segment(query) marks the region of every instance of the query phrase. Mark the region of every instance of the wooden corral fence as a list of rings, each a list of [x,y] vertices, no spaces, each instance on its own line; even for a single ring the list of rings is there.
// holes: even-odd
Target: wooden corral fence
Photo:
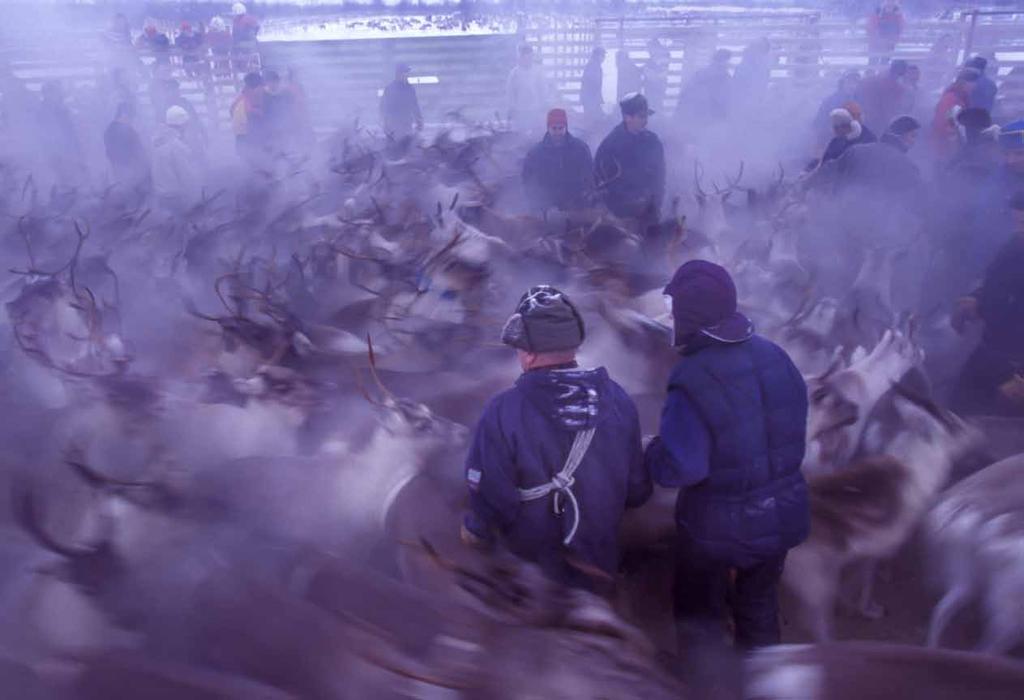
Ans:
[[[812,96],[826,93],[845,69],[878,70],[881,58],[870,55],[864,22],[853,22],[812,12],[721,13],[707,12],[636,17],[524,18],[518,34],[507,34],[306,42],[262,42],[226,58],[205,51],[189,64],[178,50],[156,58],[129,47],[113,47],[97,28],[83,28],[70,51],[47,40],[45,33],[4,35],[0,44],[0,93],[6,80],[16,79],[35,91],[44,80],[62,79],[72,96],[113,90],[111,68],[119,67],[146,110],[160,78],[173,77],[211,129],[229,130],[229,110],[246,71],[262,66],[284,71],[295,67],[308,95],[315,128],[323,133],[356,116],[364,123],[376,123],[378,96],[399,62],[409,62],[427,123],[446,122],[450,112],[459,111],[468,119],[488,121],[506,113],[506,81],[519,42],[527,41],[538,47],[544,68],[568,105],[578,104],[581,73],[594,45],[625,52],[640,68],[648,60],[648,41],[657,38],[670,54],[665,109],[673,110],[683,84],[719,47],[734,50],[733,64],[739,63],[744,47],[765,36],[771,44],[771,79],[778,87]],[[1007,12],[964,12],[947,19],[910,20],[893,56],[910,60],[922,68],[922,89],[933,93],[939,90],[969,53],[988,55],[1001,90],[996,117],[999,122],[1024,116],[1024,13]]]
[[[448,121],[453,112],[473,121],[494,121],[497,114],[507,111],[505,103],[506,77],[515,58],[516,36],[511,34],[308,42],[277,42],[260,44],[262,63],[283,73],[289,67],[296,68],[307,93],[315,125],[324,130],[356,116],[365,124],[377,124],[379,99],[383,86],[392,81],[396,64],[407,63],[412,69],[411,80],[415,85],[425,120],[430,124]]]
[[[670,58],[665,109],[674,109],[682,86],[720,47],[732,50],[734,67],[740,62],[744,48],[765,37],[771,44],[771,82],[793,90],[825,93],[845,70],[878,70],[888,58],[903,58],[921,67],[921,89],[936,94],[950,79],[966,56],[977,52],[989,57],[990,72],[1000,85],[1002,95],[997,107],[997,118],[1008,120],[1024,114],[1024,12],[962,12],[949,19],[909,19],[893,54],[873,54],[868,43],[866,21],[855,22],[814,12],[721,13],[710,11],[655,16],[584,18],[573,21],[532,21],[525,27],[525,37],[540,46],[546,69],[569,103],[578,103],[581,73],[592,48],[598,44],[611,51],[624,51],[639,68],[649,59],[648,43],[655,38],[667,49]]]

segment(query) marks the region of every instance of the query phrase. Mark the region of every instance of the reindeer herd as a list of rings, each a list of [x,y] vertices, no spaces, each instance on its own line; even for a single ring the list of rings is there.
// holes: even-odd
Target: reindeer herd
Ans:
[[[1011,420],[962,420],[939,405],[926,358],[959,357],[964,343],[895,307],[891,293],[895,250],[862,250],[862,271],[841,295],[826,294],[804,242],[814,232],[808,202],[782,170],[743,187],[744,166],[707,192],[703,165],[673,201],[671,217],[645,232],[598,210],[537,216],[511,214],[523,141],[515,134],[462,124],[423,144],[396,144],[356,126],[339,131],[322,162],[290,163],[206,194],[184,214],[125,204],[116,187],[42,192],[31,175],[4,165],[0,188],[3,264],[2,424],[0,537],[0,685],[6,698],[660,698],[703,697],[667,663],[673,492],[663,491],[623,523],[626,563],[619,581],[601,581],[605,596],[561,588],[510,555],[471,551],[458,538],[468,432],[486,399],[515,378],[514,361],[497,339],[510,303],[532,282],[558,283],[577,300],[590,330],[582,361],[603,365],[635,397],[649,432],[655,424],[673,354],[660,290],[671,270],[689,258],[711,258],[733,271],[745,310],[764,334],[784,346],[807,376],[811,403],[806,468],[812,500],[813,535],[790,555],[785,578],[792,599],[790,636],[816,641],[723,660],[722,676],[736,680],[736,698],[1022,697],[1024,667],[1008,657],[1024,643],[1024,434]],[[880,617],[871,584],[909,551],[920,557],[934,587],[905,593],[937,598],[928,630],[909,644],[832,641],[851,581],[856,614]],[[979,651],[939,649],[952,638]],[[957,613],[978,604],[980,625]]]

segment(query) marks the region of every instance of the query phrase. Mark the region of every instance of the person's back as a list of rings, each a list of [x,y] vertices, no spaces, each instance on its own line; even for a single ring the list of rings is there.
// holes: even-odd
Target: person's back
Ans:
[[[594,50],[584,69],[581,80],[580,101],[585,114],[590,120],[602,116],[603,64],[605,53],[603,49],[598,48]]]
[[[644,459],[654,480],[664,487],[681,488],[675,510],[681,548],[675,594],[681,649],[720,640],[726,606],[732,606],[737,644],[747,648],[780,642],[776,589],[787,551],[807,538],[810,520],[807,487],[800,469],[804,455],[808,402],[806,385],[798,369],[782,349],[754,333],[752,322],[737,311],[735,284],[722,267],[700,259],[681,265],[663,292],[671,298],[675,344],[683,353],[670,375],[659,435],[648,446]]]
[[[650,483],[643,465],[638,414],[631,399],[603,368],[588,370],[575,366],[575,348],[583,341],[583,323],[571,303],[556,289],[543,286],[530,289],[505,327],[502,341],[517,348],[524,371],[513,388],[492,399],[480,420],[466,465],[466,477],[470,492],[470,510],[464,523],[465,534],[473,541],[498,539],[515,554],[540,565],[547,575],[566,584],[589,587],[593,581],[571,562],[594,567],[613,577],[618,565],[618,528],[625,508],[641,505],[650,494]]]
[[[723,343],[709,340],[700,348],[689,349],[670,374],[668,391],[683,391],[711,432],[708,478],[690,488],[680,500],[677,514],[680,524],[703,551],[737,566],[747,566],[793,547],[807,536],[806,490],[800,468],[803,457],[807,408],[806,387],[797,368],[782,349],[756,334],[743,343]]]
[[[132,112],[131,106],[127,103],[120,105],[117,117],[107,128],[104,133],[104,143],[105,151],[116,181],[130,187],[142,186],[149,177],[150,166],[146,150],[137,131],[129,122]]]
[[[900,60],[896,60],[891,63],[887,73],[872,76],[862,79],[857,90],[856,99],[863,111],[864,123],[877,133],[881,133],[897,115],[906,102],[906,90],[902,82],[908,68],[907,62]]]
[[[414,86],[409,81],[410,67],[401,63],[396,69],[395,79],[385,87],[380,104],[381,121],[386,132],[394,136],[404,136],[410,133],[414,127],[422,127],[423,119]]]

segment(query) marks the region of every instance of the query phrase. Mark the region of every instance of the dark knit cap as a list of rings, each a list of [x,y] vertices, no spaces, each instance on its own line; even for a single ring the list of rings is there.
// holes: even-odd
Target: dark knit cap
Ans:
[[[753,333],[753,324],[747,317],[737,311],[737,293],[735,285],[729,273],[719,265],[703,260],[694,260],[681,265],[663,292],[672,298],[672,311],[675,327],[675,345],[683,345],[697,333],[719,341],[731,343],[746,341]]]
[[[548,285],[540,285],[531,288],[520,300],[515,312],[508,319],[502,332],[502,343],[516,348],[535,353],[555,352],[577,349],[586,337],[582,318],[568,297],[558,289]]]
[[[895,118],[890,124],[887,130],[890,133],[899,136],[904,135],[921,128],[921,124],[914,118],[910,116],[904,115]]]
[[[987,67],[987,59],[981,56],[974,56],[965,63],[965,66],[971,68],[978,70],[980,72],[984,72]]]

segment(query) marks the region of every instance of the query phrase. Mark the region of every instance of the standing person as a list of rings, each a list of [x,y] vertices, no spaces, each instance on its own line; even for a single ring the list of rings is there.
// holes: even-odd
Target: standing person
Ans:
[[[186,144],[185,131],[190,119],[188,112],[179,106],[172,106],[167,110],[163,127],[157,132],[153,142],[153,182],[155,192],[160,203],[169,210],[180,213],[197,201],[201,188],[199,169],[197,165],[198,155]]]
[[[293,139],[301,155],[308,155],[311,151],[316,139],[309,108],[308,98],[297,70],[293,65],[287,68],[284,90],[291,95],[294,112]]]
[[[722,123],[729,115],[732,95],[732,76],[729,68],[733,53],[727,49],[719,49],[714,52],[710,64],[699,70],[681,90],[676,116],[678,120],[701,126],[709,126]]]
[[[631,57],[625,48],[620,48],[616,53],[615,61],[617,78],[616,83],[616,91],[617,99],[621,100],[624,96],[642,91],[643,83],[643,74],[641,69]]]
[[[595,156],[595,179],[607,207],[616,216],[638,220],[642,225],[655,223],[659,217],[664,196],[666,167],[663,145],[657,135],[647,129],[649,116],[653,113],[643,95],[634,94],[626,96],[619,104],[623,121],[610,132],[600,145]]]
[[[297,124],[293,94],[286,90],[278,73],[272,69],[263,72],[264,85],[263,106],[263,144],[274,156],[291,153],[291,143]]]
[[[967,108],[971,95],[980,75],[978,71],[972,68],[965,68],[960,71],[952,84],[945,89],[936,106],[930,132],[934,154],[944,165],[953,157],[959,148],[960,140],[956,119],[960,112]]]
[[[159,31],[157,25],[156,20],[152,18],[146,18],[142,35],[139,36],[136,42],[136,47],[143,50],[148,51],[155,57],[155,65],[158,67],[166,66],[170,61],[169,54],[171,46],[171,42],[168,36],[164,33]]]
[[[82,147],[72,113],[66,102],[62,83],[54,80],[43,84],[41,91],[42,99],[36,112],[35,127],[38,131],[39,147],[51,168],[57,183],[66,186],[73,186],[79,183],[82,178],[85,165]]]
[[[868,18],[868,32],[870,57],[869,64],[876,64],[883,65],[888,62],[902,34],[904,26],[904,17],[898,0],[884,0]]]
[[[954,391],[953,407],[962,414],[991,414],[1024,416],[1024,272],[1024,190],[1013,195],[1008,203],[1011,215],[1011,238],[989,266],[980,288],[971,295],[960,300],[953,315],[953,326],[961,333],[968,322],[979,321],[984,323],[984,332],[981,343],[966,362]]]
[[[820,162],[825,163],[840,157],[849,147],[860,144],[877,142],[876,136],[855,117],[848,108],[840,108],[833,111],[830,115],[834,135],[825,150]]]
[[[196,31],[190,22],[183,21],[173,44],[182,52],[182,61],[184,69],[191,75],[196,75],[200,70],[203,57],[204,38],[202,34]]]
[[[578,210],[586,207],[593,192],[594,185],[593,162],[590,150],[586,143],[570,134],[568,130],[568,115],[564,109],[552,109],[547,115],[547,132],[541,141],[530,149],[524,163],[522,178],[528,201],[534,209],[544,210],[553,207],[563,210]]]
[[[413,133],[414,129],[418,131],[423,129],[423,118],[415,89],[408,80],[412,70],[407,64],[401,63],[396,66],[394,80],[385,87],[380,103],[380,110],[381,120],[386,133],[396,140],[401,139]]]
[[[264,102],[263,77],[258,73],[250,73],[245,76],[243,89],[232,105],[230,110],[233,130],[236,140],[236,147],[239,154],[244,160],[251,162],[261,149],[260,140],[262,136],[264,109]]]
[[[237,2],[232,5],[232,36],[234,44],[254,44],[256,40],[261,27],[258,19],[253,15],[249,13],[244,3]]]
[[[969,106],[985,110],[991,114],[994,108],[998,87],[994,81],[986,73],[988,62],[983,56],[975,56],[966,62],[965,67],[977,70],[979,75],[969,100]]]
[[[670,54],[666,47],[656,38],[652,38],[647,45],[649,57],[643,68],[643,93],[651,104],[663,109],[668,85],[668,73]]]
[[[631,399],[603,368],[583,369],[576,364],[576,352],[586,337],[583,319],[568,297],[555,288],[541,284],[524,293],[502,333],[502,342],[515,349],[523,373],[512,388],[494,398],[487,406],[477,426],[465,469],[470,505],[463,526],[463,539],[476,545],[500,540],[512,553],[537,564],[550,578],[571,586],[594,588],[594,580],[584,572],[593,568],[612,578],[618,567],[618,529],[625,509],[641,505],[651,493],[650,479],[644,469],[638,413]]]
[[[809,530],[808,490],[800,469],[804,454],[808,403],[806,386],[798,369],[782,349],[754,333],[753,323],[737,311],[737,293],[732,279],[723,267],[698,259],[681,266],[663,291],[671,300],[675,345],[682,355],[670,375],[659,435],[648,444],[644,459],[655,482],[680,490],[676,513],[680,547],[674,590],[675,611],[681,656],[723,636],[726,608],[731,608],[737,646],[747,649],[780,643],[777,590],[787,552],[807,538]]]
[[[856,100],[863,110],[866,125],[877,133],[883,131],[894,118],[900,113],[907,100],[905,78],[909,66],[905,60],[895,60],[890,63],[887,73],[868,77],[861,81],[856,96]]]
[[[858,90],[861,79],[860,73],[855,70],[850,70],[843,73],[840,77],[835,91],[824,98],[820,104],[814,122],[815,131],[819,134],[823,142],[831,139],[833,127],[831,115],[834,110],[842,108],[846,103],[854,100]]]
[[[604,75],[602,66],[606,56],[606,50],[601,47],[595,47],[584,69],[582,76],[580,99],[585,118],[592,124],[600,122],[604,118],[603,107],[603,83]]]
[[[131,197],[138,198],[144,197],[151,187],[151,172],[148,154],[137,131],[134,126],[135,108],[133,103],[127,101],[119,104],[114,120],[109,124],[104,133],[104,144],[114,183]]]
[[[747,110],[756,109],[762,104],[767,95],[771,74],[772,63],[771,44],[767,37],[761,37],[746,47],[743,52],[741,60],[735,69],[732,81],[732,89],[739,109]]]
[[[512,68],[507,83],[508,113],[510,122],[515,129],[528,131],[541,121],[546,112],[549,95],[549,89],[541,67],[535,63],[534,49],[530,46],[525,44],[519,47],[517,65]]]

